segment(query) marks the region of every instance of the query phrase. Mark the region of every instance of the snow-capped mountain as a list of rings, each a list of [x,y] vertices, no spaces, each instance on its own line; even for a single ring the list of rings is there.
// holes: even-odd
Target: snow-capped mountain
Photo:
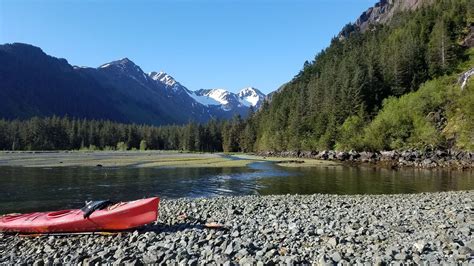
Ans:
[[[160,72],[151,72],[148,74],[151,79],[164,85],[168,89],[172,91],[176,94],[183,94],[185,93],[195,101],[203,106],[212,108],[214,110],[218,107],[223,111],[245,115],[250,107],[257,109],[261,106],[265,98],[265,94],[252,87],[245,88],[237,93],[233,93],[223,89],[203,89],[192,91],[188,89],[177,81],[170,75],[162,71]]]
[[[261,105],[265,99],[266,95],[257,89],[252,87],[248,87],[243,89],[237,93],[238,96],[242,103],[250,107],[251,106],[255,108],[256,109],[260,108]]]
[[[248,87],[243,89],[237,93],[233,93],[223,89],[209,89],[205,90],[203,89],[193,92],[195,99],[201,103],[205,105],[220,105],[223,110],[229,111],[233,110],[237,108],[248,108],[252,107],[257,110],[261,105],[265,98],[265,95],[258,90],[252,87]]]
[[[148,74],[150,78],[156,82],[160,83],[166,87],[168,89],[176,93],[177,92],[181,93],[182,92],[188,92],[187,88],[182,85],[178,82],[171,76],[165,72],[161,71],[159,72],[151,72]]]
[[[151,72],[148,74],[153,80],[158,81],[166,85],[171,87],[175,85],[176,85],[177,82],[175,81],[173,77],[164,72]]]
[[[150,82],[160,87],[165,89],[164,93],[169,98],[175,98],[179,100],[181,104],[190,105],[194,107],[201,107],[206,108],[210,116],[221,118],[225,118],[230,117],[234,114],[238,114],[246,116],[250,107],[258,109],[265,99],[265,95],[257,89],[250,87],[244,88],[237,93],[233,93],[224,89],[203,89],[192,91],[187,88],[177,81],[170,75],[164,71],[156,72],[155,71],[145,74],[140,68],[127,58],[123,58],[100,66],[99,70],[106,70],[113,69],[122,73],[135,80],[142,85],[150,87]],[[203,111],[199,109],[199,114]]]
[[[191,91],[177,81],[170,75],[164,72],[156,72],[146,73],[130,59],[124,58],[95,67],[75,66],[70,65],[67,60],[47,55],[40,48],[27,44],[16,43],[0,45],[0,60],[5,67],[0,69],[0,76],[5,78],[0,85],[2,94],[0,108],[0,117],[11,119],[53,115],[92,119],[107,119],[119,122],[160,125],[175,124],[183,124],[193,121],[200,123],[208,121],[213,118],[222,119],[232,118],[236,113],[245,116],[249,113],[249,104],[253,103],[250,98],[240,97],[236,94],[223,90],[209,90]],[[30,71],[29,75],[23,75],[26,69]]]
[[[222,110],[227,111],[231,111],[239,107],[243,107],[239,100],[237,95],[231,92],[227,91],[223,89],[202,89],[192,92],[198,97],[195,97],[196,100],[205,105],[209,105],[220,106]]]

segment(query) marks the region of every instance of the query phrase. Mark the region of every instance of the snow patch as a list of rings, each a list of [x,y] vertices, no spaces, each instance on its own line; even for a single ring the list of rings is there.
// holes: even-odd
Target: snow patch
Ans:
[[[194,92],[191,91],[187,91],[188,95],[194,99],[196,101],[201,104],[206,106],[215,105],[220,105],[220,102],[219,102],[212,98],[208,96],[204,95],[198,95]]]
[[[173,77],[162,71],[158,72],[150,72],[149,75],[153,80],[158,81],[159,81],[164,84],[171,87],[178,83],[176,81]]]
[[[225,105],[229,103],[228,97],[229,95],[231,93],[223,89],[213,89],[206,95],[209,97],[213,99],[223,105]]]
[[[256,89],[252,87],[248,87],[243,89],[237,94],[242,104],[248,107],[252,106],[253,107],[257,106],[265,97],[265,95]]]

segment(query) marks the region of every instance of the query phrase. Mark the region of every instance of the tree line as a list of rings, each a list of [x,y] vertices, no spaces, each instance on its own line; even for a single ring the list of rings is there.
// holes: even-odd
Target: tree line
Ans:
[[[203,152],[239,151],[243,141],[249,145],[253,140],[246,140],[244,121],[239,115],[228,121],[212,120],[205,124],[199,124],[192,122],[185,125],[155,126],[117,123],[107,120],[91,120],[52,116],[42,118],[36,117],[26,120],[0,120],[0,150],[137,150],[179,150]]]

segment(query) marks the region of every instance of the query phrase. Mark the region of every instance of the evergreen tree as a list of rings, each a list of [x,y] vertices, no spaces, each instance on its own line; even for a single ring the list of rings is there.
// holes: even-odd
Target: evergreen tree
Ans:
[[[453,49],[453,41],[449,38],[447,30],[445,23],[442,19],[439,19],[434,26],[430,36],[428,47],[428,61],[430,74],[434,76],[436,75],[440,75],[448,71],[451,65],[454,58]]]

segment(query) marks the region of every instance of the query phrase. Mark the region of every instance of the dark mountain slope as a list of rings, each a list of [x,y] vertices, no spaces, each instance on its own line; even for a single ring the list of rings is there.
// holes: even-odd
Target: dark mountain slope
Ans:
[[[136,123],[157,124],[186,123],[186,119],[178,116],[179,114],[176,109],[166,97],[163,87],[157,86],[140,68],[127,58],[109,63],[97,68],[78,68],[77,71],[82,73],[86,76],[100,84],[104,87],[111,88],[116,92],[113,98],[121,112],[125,113],[128,119]]]
[[[25,118],[37,115],[50,116],[54,114],[62,116],[66,115],[84,118],[103,118],[126,122],[128,121],[107,97],[113,94],[112,90],[102,87],[96,82],[76,72],[72,66],[64,59],[58,59],[47,55],[39,48],[30,45],[14,43],[0,46],[0,116],[7,118]]]
[[[244,116],[248,114],[250,104],[258,106],[263,98],[264,94],[253,95],[254,89],[248,91],[247,95],[235,104],[225,106],[217,101],[215,106],[200,102],[209,100],[200,97],[177,82],[165,72],[145,74],[141,68],[127,58],[120,59],[103,65],[97,68],[81,67],[73,67],[64,59],[60,59],[47,55],[39,48],[25,44],[15,43],[0,46],[0,118],[12,119],[17,118],[23,119],[35,116],[69,116],[79,118],[109,119],[114,121],[140,123],[157,125],[174,124],[184,124],[192,121],[200,123],[209,121],[213,118],[225,119],[230,118],[237,114]],[[245,101],[249,99],[252,103]]]

